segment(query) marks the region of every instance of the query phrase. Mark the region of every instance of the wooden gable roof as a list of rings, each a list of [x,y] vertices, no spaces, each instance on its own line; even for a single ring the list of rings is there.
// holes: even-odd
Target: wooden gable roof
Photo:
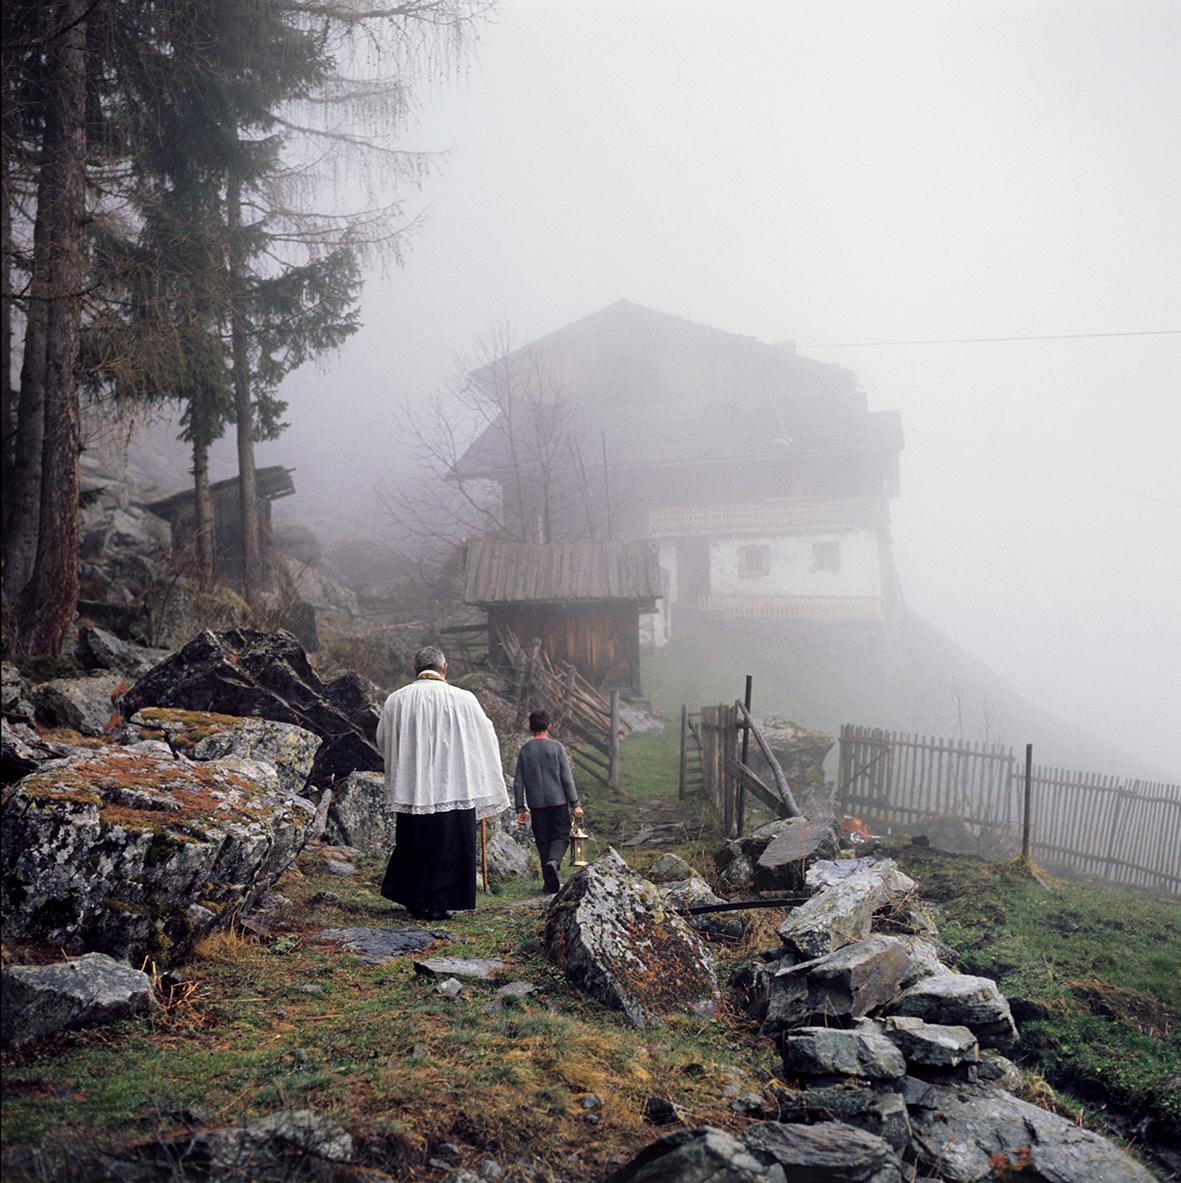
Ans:
[[[542,603],[609,601],[652,601],[662,595],[659,564],[654,546],[646,541],[627,542],[530,544],[522,543],[497,543],[480,541],[467,544],[464,602],[469,604]]]

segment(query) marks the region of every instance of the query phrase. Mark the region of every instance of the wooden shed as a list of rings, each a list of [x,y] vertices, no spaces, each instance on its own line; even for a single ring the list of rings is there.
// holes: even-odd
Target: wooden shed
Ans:
[[[646,541],[627,542],[538,544],[475,542],[467,544],[464,602],[484,608],[488,614],[490,654],[495,662],[501,656],[500,633],[511,632],[523,646],[538,638],[551,661],[568,661],[594,686],[640,692],[639,615],[654,612],[662,588],[655,547]]]
[[[214,576],[219,582],[242,588],[244,556],[241,529],[239,478],[234,477],[210,484],[214,524]],[[263,587],[270,586],[272,569],[271,501],[295,493],[291,470],[281,465],[257,469],[255,474],[260,534],[260,582]],[[170,523],[172,530],[172,549],[175,556],[187,556],[193,553],[196,524],[196,492],[190,488],[149,504],[147,508]]]

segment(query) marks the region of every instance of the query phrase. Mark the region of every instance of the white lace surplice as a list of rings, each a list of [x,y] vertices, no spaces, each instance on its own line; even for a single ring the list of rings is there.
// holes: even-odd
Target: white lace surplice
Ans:
[[[384,754],[387,804],[396,813],[425,814],[475,808],[477,818],[491,817],[510,807],[495,729],[473,694],[436,678],[423,677],[388,696],[377,729],[377,741]]]

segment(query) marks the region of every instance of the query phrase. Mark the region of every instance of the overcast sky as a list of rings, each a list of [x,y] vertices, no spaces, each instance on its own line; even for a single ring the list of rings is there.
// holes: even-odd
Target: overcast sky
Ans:
[[[371,489],[397,458],[392,406],[432,395],[490,326],[507,320],[518,342],[529,341],[621,298],[766,341],[796,340],[801,352],[855,369],[874,409],[899,408],[907,441],[894,517],[897,566],[910,605],[1041,705],[1181,777],[1181,336],[1094,336],[1087,339],[931,345],[861,345],[857,343],[1181,330],[1181,5],[1175,0],[884,1],[506,0],[459,79],[419,86],[420,116],[406,144],[448,152],[439,175],[422,190],[427,216],[400,270],[370,278],[362,310],[365,327],[340,354],[289,379],[292,429],[259,458],[299,465],[293,515],[324,504],[378,533]]]

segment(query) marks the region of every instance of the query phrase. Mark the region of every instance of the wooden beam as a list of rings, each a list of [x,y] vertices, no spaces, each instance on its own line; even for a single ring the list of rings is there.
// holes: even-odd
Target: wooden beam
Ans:
[[[749,728],[772,771],[775,780],[776,788],[786,810],[786,816],[791,817],[801,816],[801,812],[781,767],[754,720],[741,702],[736,702],[736,706],[745,723]]]

